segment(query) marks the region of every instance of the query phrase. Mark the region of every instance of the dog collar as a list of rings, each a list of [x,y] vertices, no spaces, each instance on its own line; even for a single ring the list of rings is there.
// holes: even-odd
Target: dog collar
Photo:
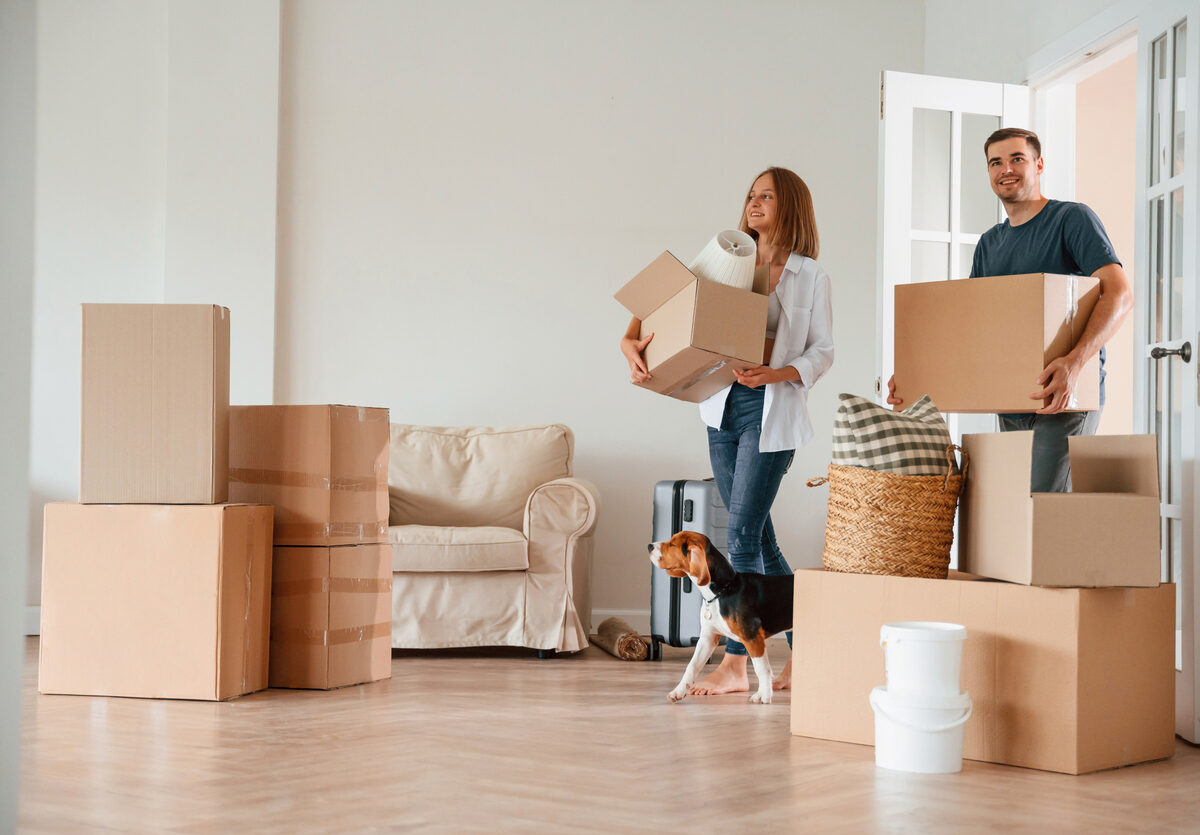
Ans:
[[[709,593],[713,595],[712,599],[716,599],[726,595],[732,590],[733,582],[727,583],[718,588],[712,582],[706,587]]]

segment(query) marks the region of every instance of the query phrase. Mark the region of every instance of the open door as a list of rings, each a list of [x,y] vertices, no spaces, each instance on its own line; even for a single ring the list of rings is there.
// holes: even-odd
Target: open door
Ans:
[[[1196,581],[1200,559],[1197,526],[1198,396],[1196,349],[1200,348],[1196,257],[1198,132],[1197,115],[1200,110],[1200,89],[1193,80],[1200,77],[1200,2],[1161,0],[1146,5],[1138,19],[1139,104],[1138,135],[1138,201],[1136,223],[1141,246],[1134,280],[1137,294],[1135,346],[1141,403],[1139,426],[1159,437],[1163,579],[1177,584],[1176,733],[1194,743],[1200,741],[1200,667],[1198,663],[1197,618],[1200,596]]]
[[[990,189],[982,145],[989,134],[1003,126],[1029,126],[1030,100],[1027,87],[887,71],[881,75],[880,164],[878,298],[880,344],[876,393],[880,398],[893,371],[894,315],[894,286],[903,283],[965,278],[969,275],[974,250],[982,233],[1001,219],[1000,203]],[[978,422],[978,416],[950,416],[951,432],[958,438],[964,418]],[[985,425],[969,427],[969,431],[991,431],[995,419],[984,415]]]

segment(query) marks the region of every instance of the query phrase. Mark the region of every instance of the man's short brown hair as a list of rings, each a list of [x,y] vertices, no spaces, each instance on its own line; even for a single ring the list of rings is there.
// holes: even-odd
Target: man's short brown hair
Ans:
[[[1041,145],[1038,136],[1029,129],[1011,128],[1002,128],[994,132],[985,140],[985,159],[991,144],[1013,138],[1024,138],[1033,151],[1034,160],[1041,158]]]

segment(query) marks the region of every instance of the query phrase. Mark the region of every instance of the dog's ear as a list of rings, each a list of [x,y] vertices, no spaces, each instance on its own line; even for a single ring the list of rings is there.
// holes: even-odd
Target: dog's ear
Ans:
[[[693,542],[689,544],[690,569],[689,573],[695,580],[698,586],[707,586],[711,580],[708,564],[707,556],[705,550]]]

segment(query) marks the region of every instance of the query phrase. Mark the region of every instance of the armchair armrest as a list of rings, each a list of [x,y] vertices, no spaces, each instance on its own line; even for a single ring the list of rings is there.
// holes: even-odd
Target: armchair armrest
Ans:
[[[538,486],[531,494],[526,504],[523,523],[523,533],[530,542],[565,537],[576,538],[590,535],[595,528],[599,502],[597,489],[590,482],[576,477],[568,477],[553,480]],[[530,568],[534,569],[532,554]]]
[[[526,503],[523,531],[528,541],[529,565],[526,583],[526,646],[563,651],[575,651],[586,647],[591,614],[590,599],[590,572],[592,536],[597,520],[599,502],[597,489],[584,479],[569,477],[547,482],[534,489]]]

